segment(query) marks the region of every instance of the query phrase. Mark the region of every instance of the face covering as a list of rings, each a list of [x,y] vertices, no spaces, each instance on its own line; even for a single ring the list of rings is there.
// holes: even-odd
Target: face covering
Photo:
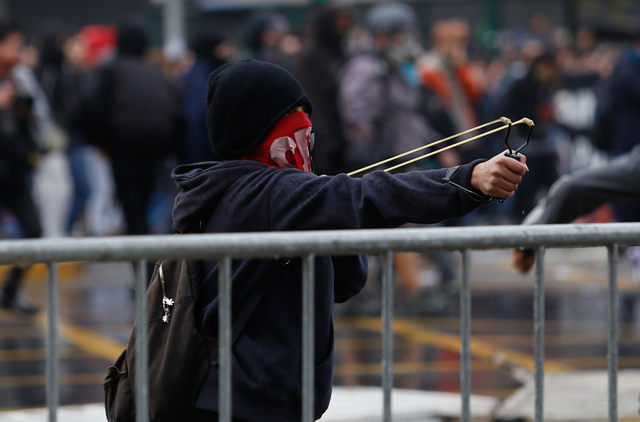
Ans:
[[[405,35],[400,42],[391,42],[384,52],[385,57],[390,65],[393,67],[398,68],[407,63],[413,63],[423,52],[422,46],[420,44],[412,35]]]
[[[250,160],[257,161],[272,167],[281,168],[296,168],[302,171],[313,172],[311,157],[309,152],[313,145],[312,125],[305,112],[301,111],[283,117],[271,130],[266,137],[264,142],[257,148],[248,152],[239,159],[244,160]]]

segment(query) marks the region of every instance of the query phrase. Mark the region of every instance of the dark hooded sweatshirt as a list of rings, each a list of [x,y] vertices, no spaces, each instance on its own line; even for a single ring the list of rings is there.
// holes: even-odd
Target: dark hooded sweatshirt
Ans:
[[[254,232],[373,228],[392,228],[407,222],[427,224],[465,215],[482,203],[463,191],[442,181],[447,169],[391,175],[380,170],[357,179],[343,175],[321,177],[294,169],[277,169],[252,161],[230,161],[222,163],[211,162],[179,166],[172,174],[181,191],[176,197],[173,215],[175,228],[178,233]],[[302,298],[301,259],[293,259],[287,266],[276,260],[251,259],[233,262],[232,291],[232,307],[234,318],[255,286],[270,279],[275,281],[251,316],[232,348],[232,389],[233,417],[250,422],[270,422],[299,421],[301,416]],[[315,418],[319,419],[328,407],[331,394],[333,363],[333,304],[346,301],[361,290],[367,278],[366,256],[317,257],[315,263]],[[196,318],[201,334],[216,336],[218,324],[218,262],[204,262],[204,278]],[[196,408],[218,412],[218,366],[213,366],[201,391]],[[468,188],[474,163],[458,168],[452,178],[453,182]]]

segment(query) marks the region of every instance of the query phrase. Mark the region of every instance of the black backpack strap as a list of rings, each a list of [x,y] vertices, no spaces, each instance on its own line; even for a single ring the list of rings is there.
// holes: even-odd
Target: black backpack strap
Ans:
[[[277,272],[277,270],[273,277],[260,284],[253,290],[233,324],[232,329],[232,333],[231,344],[233,345],[237,339],[254,311],[266,293],[275,281]],[[219,362],[219,339],[216,339],[213,343],[210,360],[211,365],[217,365]]]

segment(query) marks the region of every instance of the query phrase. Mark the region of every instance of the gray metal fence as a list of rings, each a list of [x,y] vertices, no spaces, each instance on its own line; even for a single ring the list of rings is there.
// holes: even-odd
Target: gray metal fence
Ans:
[[[46,380],[49,421],[55,422],[59,398],[58,385],[58,332],[57,328],[58,296],[57,263],[67,261],[136,261],[137,336],[136,351],[138,362],[136,376],[138,380],[147,380],[146,309],[145,297],[146,281],[146,261],[158,259],[215,259],[221,261],[220,282],[220,421],[231,421],[231,307],[230,294],[231,260],[249,258],[302,257],[303,266],[303,383],[303,422],[313,422],[314,352],[314,257],[324,255],[346,255],[360,253],[383,255],[383,336],[382,375],[384,395],[383,422],[392,421],[391,398],[393,383],[393,287],[393,252],[455,250],[462,252],[461,315],[461,371],[462,421],[470,422],[471,358],[470,346],[471,322],[470,251],[519,247],[530,248],[536,250],[534,309],[535,401],[535,422],[543,421],[544,307],[544,253],[546,248],[557,248],[606,246],[608,250],[609,280],[608,357],[609,385],[609,421],[617,421],[618,323],[618,294],[617,279],[618,245],[640,244],[640,223],[616,224],[448,228],[268,233],[66,239],[0,241],[0,264],[22,264],[47,263],[49,267],[47,302],[48,323]],[[148,422],[148,387],[145,382],[137,382],[137,422]]]

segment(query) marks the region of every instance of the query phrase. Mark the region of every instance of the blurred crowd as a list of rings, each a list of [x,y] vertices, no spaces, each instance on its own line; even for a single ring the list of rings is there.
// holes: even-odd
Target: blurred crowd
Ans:
[[[316,140],[313,158],[318,175],[347,172],[505,116],[515,121],[527,116],[536,123],[529,145],[524,150],[530,171],[512,200],[486,207],[483,213],[453,224],[519,223],[560,175],[592,165],[606,157],[624,154],[640,141],[633,126],[640,116],[640,34],[608,39],[592,28],[580,28],[575,34],[551,24],[546,16],[538,13],[518,27],[495,33],[490,46],[480,40],[479,32],[463,19],[440,20],[427,28],[408,4],[380,3],[361,16],[347,7],[326,2],[310,12],[307,26],[300,32],[292,31],[286,17],[276,12],[262,11],[252,14],[236,38],[212,28],[195,35],[187,52],[171,53],[150,46],[144,25],[133,17],[116,26],[88,26],[75,31],[60,23],[49,23],[32,39],[27,41],[18,23],[0,21],[0,236],[21,237],[171,233],[171,206],[176,192],[169,175],[176,164],[215,160],[207,137],[205,93],[209,74],[224,63],[250,58],[273,62],[292,71],[314,103],[313,122]],[[504,131],[415,163],[406,169],[448,167],[495,154],[505,149]],[[409,255],[396,262],[400,277],[411,280],[415,258]],[[628,204],[615,213],[621,221],[636,221],[638,204]],[[527,128],[520,125],[510,132],[509,145],[519,146],[526,140]],[[447,258],[436,259],[442,280],[454,278]],[[2,298],[11,298],[15,291],[9,279]],[[16,269],[9,278],[20,279],[20,270]]]

